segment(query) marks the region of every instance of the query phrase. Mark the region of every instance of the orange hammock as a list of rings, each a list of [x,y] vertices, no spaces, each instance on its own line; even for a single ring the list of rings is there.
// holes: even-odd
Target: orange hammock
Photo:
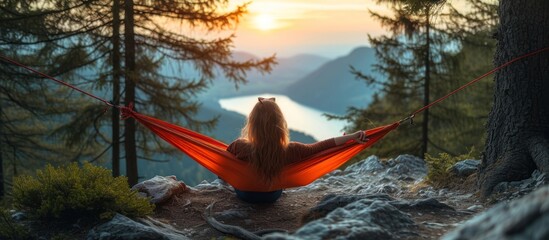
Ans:
[[[137,113],[127,108],[122,108],[123,116],[132,117],[163,139],[183,152],[200,164],[236,188],[246,191],[254,191],[265,192],[307,185],[320,177],[336,169],[361,151],[368,147],[399,126],[399,122],[365,131],[370,140],[364,144],[359,144],[353,141],[322,151],[299,162],[288,165],[284,168],[279,179],[268,185],[257,180],[262,178],[248,163],[237,159],[234,155],[227,151],[227,144],[188,129]]]

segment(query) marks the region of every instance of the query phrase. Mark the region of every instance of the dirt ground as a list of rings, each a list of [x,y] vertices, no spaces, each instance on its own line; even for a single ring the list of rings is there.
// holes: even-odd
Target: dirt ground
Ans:
[[[195,229],[193,239],[210,239],[225,235],[216,231],[207,224],[203,217],[206,207],[215,201],[214,207],[211,214],[215,216],[226,210],[235,209],[245,209],[247,213],[246,218],[235,217],[227,219],[217,219],[226,224],[236,225],[244,228],[250,231],[256,231],[268,229],[282,229],[292,232],[299,228],[302,224],[301,218],[310,208],[314,206],[326,195],[320,192],[304,194],[283,192],[281,198],[273,204],[249,204],[238,199],[235,194],[227,190],[205,191],[196,191],[192,190],[177,195],[168,202],[162,205],[157,205],[154,218],[163,222],[168,223],[180,230],[184,230]]]
[[[253,232],[268,229],[282,229],[293,232],[303,225],[302,218],[310,208],[314,207],[327,193],[323,191],[310,191],[284,192],[281,198],[274,204],[249,204],[237,199],[234,193],[226,189],[218,189],[210,191],[200,190],[202,191],[192,190],[181,193],[162,205],[158,205],[153,217],[158,220],[171,225],[177,229],[187,232],[192,232],[191,239],[215,239],[219,237],[230,237],[212,228],[204,219],[203,215],[207,206],[216,201],[212,214],[222,223],[239,226]],[[472,217],[473,214],[484,209],[466,210],[469,206],[478,205],[478,202],[475,197],[456,201],[460,204],[447,203],[458,211],[407,211],[418,226],[417,232],[421,236],[413,239],[438,239],[447,232],[455,228],[459,223]],[[232,209],[245,209],[246,217],[220,217]],[[408,196],[399,197],[409,200],[416,198],[412,193]],[[413,190],[417,191],[421,186]],[[444,198],[439,201],[444,202]]]

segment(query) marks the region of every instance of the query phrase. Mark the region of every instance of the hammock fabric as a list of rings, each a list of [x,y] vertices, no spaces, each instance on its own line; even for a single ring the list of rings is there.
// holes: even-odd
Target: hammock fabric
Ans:
[[[132,117],[163,139],[186,154],[200,164],[239,190],[265,192],[307,185],[320,177],[336,169],[361,151],[370,146],[390,132],[399,126],[399,122],[365,131],[369,139],[364,145],[351,141],[339,146],[334,147],[318,153],[297,163],[287,165],[283,170],[280,177],[272,183],[268,185],[258,179],[262,179],[255,170],[246,162],[237,159],[234,155],[227,151],[227,145],[215,139],[176,125],[134,112],[129,108],[121,108],[124,117]]]

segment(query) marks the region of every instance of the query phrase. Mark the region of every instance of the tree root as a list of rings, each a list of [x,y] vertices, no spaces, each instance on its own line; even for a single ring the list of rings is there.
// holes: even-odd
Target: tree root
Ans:
[[[536,166],[541,172],[549,174],[549,141],[545,137],[539,136],[534,136],[529,139],[527,147],[531,157]]]
[[[495,186],[502,182],[516,181],[529,178],[536,167],[526,149],[523,151],[518,150],[512,151],[508,151],[495,162],[489,165],[479,173],[479,177],[480,193],[481,197],[485,199],[491,195]]]
[[[233,225],[225,224],[221,223],[214,218],[211,214],[211,210],[216,202],[214,202],[206,207],[205,212],[203,216],[207,223],[212,227],[218,231],[222,233],[234,236],[241,239],[248,240],[260,240],[263,235],[276,232],[280,232],[287,233],[287,231],[282,229],[266,229],[254,232],[249,231],[241,227]]]

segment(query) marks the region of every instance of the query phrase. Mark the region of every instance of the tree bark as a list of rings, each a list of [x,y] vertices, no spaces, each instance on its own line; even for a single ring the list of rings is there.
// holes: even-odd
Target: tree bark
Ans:
[[[0,146],[0,199],[1,201],[4,197],[4,185],[5,181],[3,171],[3,151],[4,153],[2,146]],[[0,137],[4,137],[2,133],[1,129],[3,122],[0,122]],[[2,108],[1,103],[0,101],[0,113],[2,112]],[[5,145],[4,143],[3,145]]]
[[[125,28],[124,34],[125,52],[125,103],[130,104],[135,103],[135,92],[136,88],[135,83],[136,78],[135,49],[134,16],[133,0],[125,0],[125,16],[124,20]],[[136,136],[135,138],[136,127],[135,118],[128,118],[125,120],[124,137],[126,160],[126,175],[128,178],[129,185],[132,186],[136,184],[138,179],[137,156],[136,151]]]
[[[425,57],[424,61],[425,66],[424,95],[424,107],[430,103],[430,54],[431,50],[430,45],[430,7],[427,7],[426,12],[426,24],[425,26],[426,30],[425,35],[426,33]],[[425,160],[425,154],[427,153],[429,140],[428,136],[429,118],[429,108],[425,109],[423,114],[422,131],[422,145],[421,158]]]
[[[495,85],[494,104],[487,125],[488,132],[485,150],[480,169],[478,181],[481,195],[486,198],[491,195],[495,186],[501,182],[522,180],[530,177],[532,172],[536,169],[549,173],[549,103],[549,72],[549,53],[545,52],[517,62],[499,71],[495,76]],[[498,45],[495,53],[494,62],[496,66],[502,65],[512,59],[533,51],[549,46],[549,1],[543,0],[501,0],[499,8],[500,24],[497,34]]]
[[[113,45],[112,53],[113,83],[113,94],[112,98],[115,105],[119,105],[120,97],[120,75],[121,71],[120,46],[120,0],[114,0],[112,8],[113,20],[112,47]],[[120,175],[120,135],[119,108],[112,108],[112,174],[114,178]]]

